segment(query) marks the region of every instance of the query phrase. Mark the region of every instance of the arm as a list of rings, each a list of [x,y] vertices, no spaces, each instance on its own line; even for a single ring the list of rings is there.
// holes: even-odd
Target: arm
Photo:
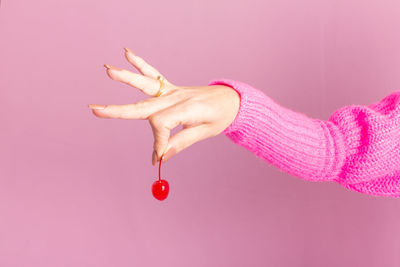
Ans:
[[[222,132],[235,143],[246,148],[259,157],[282,170],[300,178],[313,181],[335,181],[349,189],[368,194],[400,197],[400,91],[392,94],[380,101],[369,106],[352,105],[343,107],[333,113],[327,121],[311,118],[302,113],[298,113],[279,105],[261,91],[245,83],[228,79],[219,79],[210,81],[209,85],[219,84],[229,86],[237,91],[241,99],[239,111],[231,125]]]

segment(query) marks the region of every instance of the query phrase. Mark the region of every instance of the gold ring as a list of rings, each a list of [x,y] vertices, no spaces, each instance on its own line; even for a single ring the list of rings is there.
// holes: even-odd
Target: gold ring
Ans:
[[[156,95],[154,96],[157,97],[163,94],[165,90],[165,86],[164,81],[165,78],[162,76],[160,74],[157,78],[160,82],[160,87]]]

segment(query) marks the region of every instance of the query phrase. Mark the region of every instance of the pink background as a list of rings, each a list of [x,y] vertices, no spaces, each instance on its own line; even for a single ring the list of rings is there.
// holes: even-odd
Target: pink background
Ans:
[[[172,82],[178,85],[206,85],[210,80],[223,77],[243,81],[259,88],[284,106],[320,119],[328,119],[331,113],[344,105],[371,103],[400,88],[400,5],[398,0],[309,0],[207,1],[57,0],[2,0],[0,11],[0,267],[127,266],[275,266],[335,267],[340,266],[400,266],[400,203],[398,199],[376,198],[348,190],[335,183],[308,182],[279,171],[222,135],[199,142],[175,156],[162,167],[162,176],[170,182],[171,194],[165,202],[159,202],[152,197],[150,188],[157,175],[157,168],[151,165],[153,138],[148,121],[109,120],[96,118],[86,106],[90,103],[107,104],[137,102],[148,97],[137,89],[111,80],[105,73],[104,63],[134,70],[123,57],[123,47],[127,46],[158,69]]]

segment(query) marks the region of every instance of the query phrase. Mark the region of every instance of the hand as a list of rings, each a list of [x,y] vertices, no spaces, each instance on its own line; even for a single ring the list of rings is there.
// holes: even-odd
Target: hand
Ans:
[[[148,119],[152,128],[154,139],[152,162],[153,167],[161,159],[164,163],[174,155],[193,144],[201,140],[218,135],[234,121],[238,112],[240,104],[240,95],[232,88],[224,85],[202,86],[176,86],[165,79],[165,91],[161,96],[155,97],[161,83],[156,79],[160,72],[150,65],[142,58],[136,55],[130,50],[125,47],[125,57],[141,74],[136,73],[105,64],[107,74],[111,79],[122,82],[137,88],[146,94],[152,97],[136,103],[120,105],[99,105],[93,104],[89,105],[95,115],[101,118],[136,119]],[[179,125],[183,125],[183,129],[170,137],[170,131]]]

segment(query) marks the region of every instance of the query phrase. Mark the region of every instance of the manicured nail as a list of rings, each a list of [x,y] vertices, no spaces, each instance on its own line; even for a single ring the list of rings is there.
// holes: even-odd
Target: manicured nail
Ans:
[[[166,161],[176,154],[176,149],[173,147],[171,148],[162,156],[161,160],[164,162]]]
[[[136,55],[133,51],[126,47],[123,49],[127,52],[132,54],[136,56]]]
[[[153,149],[152,158],[152,165],[154,166],[156,161],[155,158],[155,152]]]
[[[107,69],[120,71],[121,70],[123,69],[116,67],[112,65],[106,64],[103,65],[107,68]]]
[[[106,106],[104,105],[92,104],[87,105],[89,106],[89,108],[97,110],[100,110],[105,109]]]

